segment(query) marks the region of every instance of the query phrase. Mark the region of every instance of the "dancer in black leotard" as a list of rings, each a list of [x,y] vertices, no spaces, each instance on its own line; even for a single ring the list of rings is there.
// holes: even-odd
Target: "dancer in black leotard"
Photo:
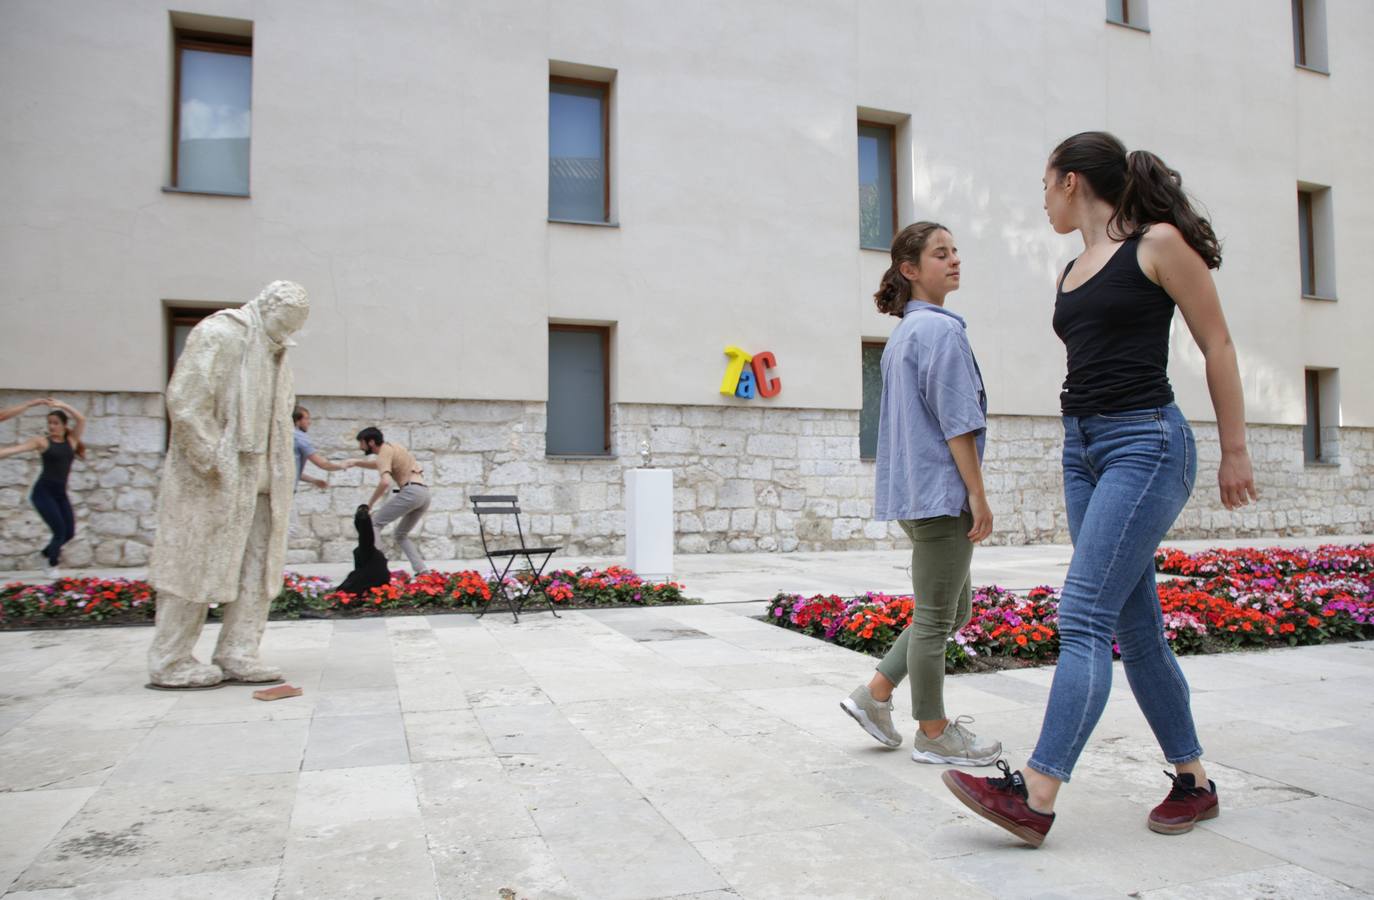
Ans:
[[[60,401],[44,399],[53,408],[47,416],[47,434],[33,437],[27,441],[0,450],[0,459],[33,451],[39,452],[42,462],[42,470],[31,494],[31,501],[54,535],[41,552],[47,563],[45,574],[55,578],[62,547],[75,536],[75,519],[66,490],[68,478],[73,460],[86,455],[81,440],[86,422],[85,417],[73,407]]]

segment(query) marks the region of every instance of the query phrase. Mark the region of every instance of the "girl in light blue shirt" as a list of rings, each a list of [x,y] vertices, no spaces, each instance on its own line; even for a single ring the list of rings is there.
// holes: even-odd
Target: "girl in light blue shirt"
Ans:
[[[944,308],[946,296],[959,287],[960,260],[950,231],[937,223],[919,221],[898,233],[891,246],[892,263],[874,297],[878,310],[902,319],[887,342],[882,359],[883,382],[876,466],[875,519],[896,520],[912,541],[913,620],[879,664],[870,684],[859,686],[840,706],[878,741],[894,749],[904,742],[891,720],[891,694],[903,678],[910,677],[913,716],[918,722],[912,757],[917,762],[963,765],[991,765],[1001,753],[1001,743],[980,739],[965,726],[971,717],[948,718],[942,702],[946,644],[969,620],[971,613],[970,567],[973,545],[991,534],[992,521],[980,470],[986,424],[986,395],[962,318]]]

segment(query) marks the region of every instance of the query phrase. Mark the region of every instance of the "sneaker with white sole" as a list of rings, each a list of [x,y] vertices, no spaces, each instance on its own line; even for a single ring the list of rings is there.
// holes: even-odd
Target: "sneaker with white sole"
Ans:
[[[842,709],[863,727],[865,731],[881,743],[890,748],[896,748],[902,745],[903,739],[892,723],[891,712],[893,708],[891,701],[879,702],[873,698],[867,686],[861,685],[839,704]]]
[[[43,573],[45,578],[53,580],[58,580],[61,576],[60,569],[54,565],[48,565],[44,567]]]
[[[949,722],[942,734],[935,738],[929,738],[918,727],[915,737],[915,747],[912,754],[913,761],[924,763],[975,766],[989,766],[1000,757],[1002,750],[1001,742],[981,740],[962,723],[975,721],[972,716],[959,716]]]

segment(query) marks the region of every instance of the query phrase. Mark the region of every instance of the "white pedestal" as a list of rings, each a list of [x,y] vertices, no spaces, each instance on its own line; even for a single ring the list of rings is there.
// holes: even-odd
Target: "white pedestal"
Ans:
[[[669,469],[638,469],[626,470],[625,482],[627,566],[645,579],[666,580],[671,578],[673,570],[674,531],[673,522],[673,472]]]

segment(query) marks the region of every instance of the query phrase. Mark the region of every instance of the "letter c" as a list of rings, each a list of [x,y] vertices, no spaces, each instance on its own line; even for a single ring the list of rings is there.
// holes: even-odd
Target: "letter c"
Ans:
[[[754,355],[752,361],[752,367],[759,396],[766,398],[770,398],[778,394],[781,388],[781,379],[777,377],[771,377],[767,374],[769,369],[776,367],[777,363],[773,353],[764,351]]]

